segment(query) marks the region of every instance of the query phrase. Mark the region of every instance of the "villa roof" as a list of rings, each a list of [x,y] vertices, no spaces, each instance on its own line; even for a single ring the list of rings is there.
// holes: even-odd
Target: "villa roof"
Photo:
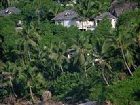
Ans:
[[[11,14],[18,14],[22,11],[21,10],[15,7],[9,7],[0,11],[0,16],[7,16]]]
[[[62,12],[61,12],[55,16],[52,20],[67,20],[76,19],[78,16],[77,12],[76,12],[73,10],[66,10]]]
[[[106,18],[111,19],[116,19],[115,15],[114,17],[110,12],[105,12],[101,14],[100,15],[95,17],[95,19],[97,19],[101,20],[106,17]]]

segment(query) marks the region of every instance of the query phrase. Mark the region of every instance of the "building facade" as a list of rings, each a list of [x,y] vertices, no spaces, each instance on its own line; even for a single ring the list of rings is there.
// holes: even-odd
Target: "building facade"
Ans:
[[[93,19],[91,20],[82,18],[73,10],[65,10],[65,11],[58,14],[51,20],[54,20],[55,22],[55,24],[60,25],[60,24],[64,26],[65,27],[76,26],[78,29],[88,31],[86,30],[91,30],[91,31],[95,30],[95,29],[98,25],[99,21],[103,20],[105,17],[109,19],[111,23],[113,29],[114,28],[116,27],[117,18],[110,13],[108,12],[103,13],[98,16],[97,16]]]

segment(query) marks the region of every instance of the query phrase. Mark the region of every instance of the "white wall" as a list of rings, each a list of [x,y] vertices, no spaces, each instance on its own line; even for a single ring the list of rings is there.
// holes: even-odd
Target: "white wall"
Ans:
[[[64,27],[69,27],[74,25],[75,27],[76,25],[76,21],[74,20],[64,20]]]
[[[64,26],[64,27],[77,26],[79,30],[80,29],[91,30],[94,30],[95,24],[95,22],[93,21],[89,21],[87,20],[83,21],[69,20],[65,20],[63,21],[57,21],[55,22],[57,25],[60,24]]]
[[[76,21],[76,24],[78,28],[79,29],[92,30],[93,30],[93,28],[95,25],[94,21],[90,21],[86,20],[84,21]]]
[[[111,19],[112,28],[115,28],[116,26],[116,24],[117,20],[115,19]]]
[[[69,27],[73,25],[76,26],[76,21],[74,20],[66,20],[62,21],[57,21],[55,22],[57,25],[60,24],[64,26],[65,27]]]

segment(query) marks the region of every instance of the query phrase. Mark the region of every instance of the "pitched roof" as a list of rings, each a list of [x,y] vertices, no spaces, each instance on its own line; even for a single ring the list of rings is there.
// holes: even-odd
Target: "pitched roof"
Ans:
[[[7,16],[11,14],[18,14],[22,11],[21,10],[15,7],[9,7],[0,11],[0,16]]]
[[[77,12],[76,12],[73,10],[65,10],[65,11],[60,13],[55,16],[52,20],[69,20],[77,18],[78,16]]]
[[[134,2],[127,2],[129,1],[120,3],[119,2],[115,0],[116,1],[112,2],[110,9],[110,12],[114,15],[118,17],[119,16],[124,12],[128,10],[130,10],[134,9],[138,7],[138,3]]]
[[[111,19],[116,19],[115,15],[114,17],[110,12],[105,12],[101,14],[100,15],[95,17],[95,19],[97,19],[101,20],[106,17],[106,18]]]

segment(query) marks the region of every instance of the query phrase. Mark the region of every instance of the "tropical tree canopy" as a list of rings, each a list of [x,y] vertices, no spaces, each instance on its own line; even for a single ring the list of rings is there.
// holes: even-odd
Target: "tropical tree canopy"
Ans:
[[[76,104],[80,102],[84,102],[88,100],[95,101],[102,105],[106,102],[111,103],[114,105],[140,105],[140,49],[140,12],[139,8],[133,10],[127,11],[118,17],[117,24],[115,29],[111,28],[111,24],[110,19],[104,18],[93,31],[82,31],[74,26],[69,27],[69,28],[54,24],[52,18],[59,12],[65,10],[64,6],[61,6],[57,0],[9,0],[11,1],[1,0],[1,9],[7,8],[9,6],[14,6],[21,9],[21,14],[0,17],[0,103],[12,104],[12,98],[15,98],[14,105],[17,99],[17,103],[21,100],[28,100],[34,105],[41,99],[42,94],[48,91],[52,93],[52,100],[70,104]],[[77,3],[71,8],[76,10],[84,19],[93,17],[101,13],[109,10],[110,0],[77,0]],[[23,24],[19,29],[16,24],[20,19]],[[62,0],[59,2],[66,2],[70,0]]]

